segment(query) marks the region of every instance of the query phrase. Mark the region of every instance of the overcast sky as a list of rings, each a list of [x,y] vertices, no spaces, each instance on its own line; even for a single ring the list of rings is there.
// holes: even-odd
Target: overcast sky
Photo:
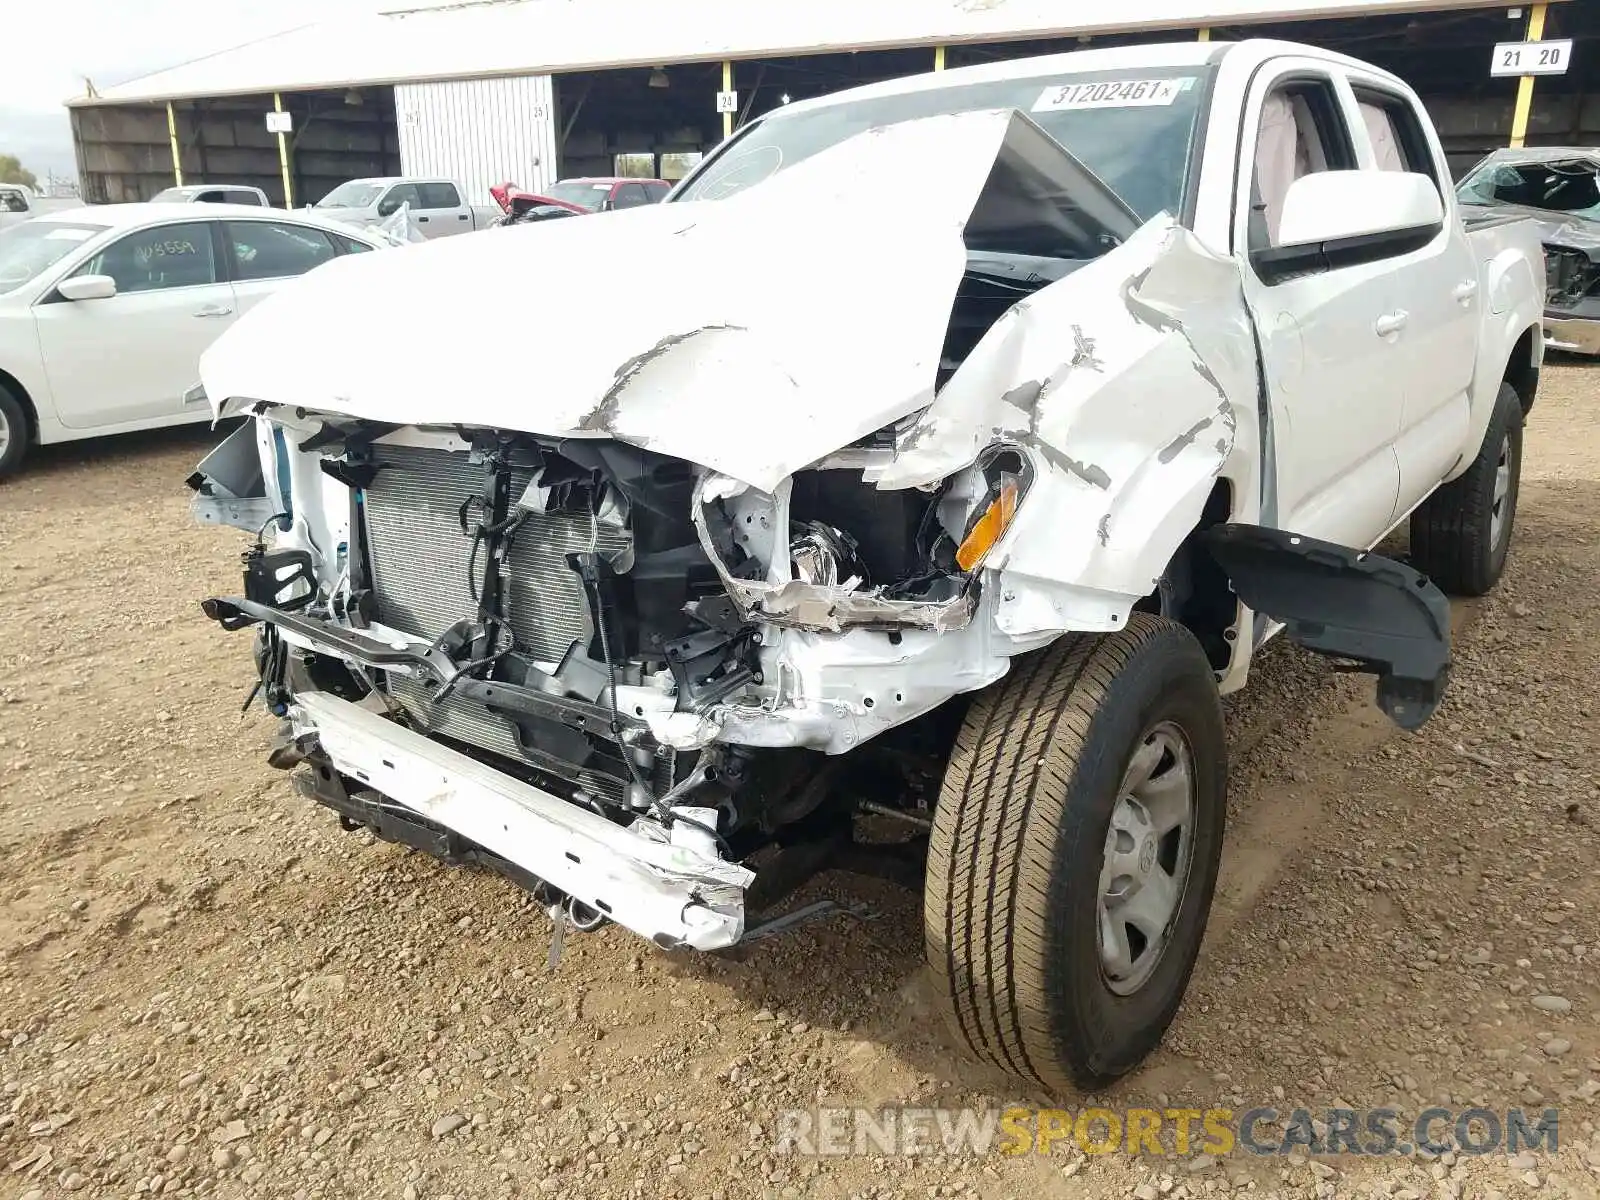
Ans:
[[[75,168],[64,100],[83,92],[85,75],[101,88],[296,26],[363,12],[425,6],[430,0],[0,0],[0,6],[18,5],[20,20],[7,18],[0,69],[0,153],[14,153],[43,180],[49,171],[71,176]]]

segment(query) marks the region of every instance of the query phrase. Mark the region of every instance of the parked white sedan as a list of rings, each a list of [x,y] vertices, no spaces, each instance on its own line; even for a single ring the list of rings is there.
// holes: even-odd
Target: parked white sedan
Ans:
[[[151,203],[83,207],[43,215],[0,231],[0,479],[17,470],[29,446],[211,419],[205,403],[185,403],[184,395],[197,380],[199,355],[242,313],[288,281],[337,256],[391,246],[379,232],[358,230],[311,214],[229,205],[206,205],[202,214],[191,207]]]

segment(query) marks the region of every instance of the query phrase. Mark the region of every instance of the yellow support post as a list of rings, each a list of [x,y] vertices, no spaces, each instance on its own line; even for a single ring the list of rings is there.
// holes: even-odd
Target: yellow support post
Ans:
[[[946,47],[942,45],[935,46],[934,71],[941,71],[945,69],[946,63]]]
[[[722,67],[722,91],[725,93],[733,91],[733,64],[731,60],[724,60]],[[723,112],[723,133],[725,139],[731,136],[733,129],[734,114],[730,112]]]
[[[1524,146],[1531,110],[1535,79],[1530,75],[1523,75],[1518,82],[1518,89],[1513,116],[1510,144],[1511,148],[1520,148]],[[1526,41],[1538,41],[1543,37],[1547,5],[1543,3],[1535,3],[1531,9],[1527,26]]]
[[[166,105],[169,137],[175,182],[176,186],[182,186],[183,179],[174,106],[169,100]]]
[[[293,208],[293,201],[291,175],[287,147],[286,135],[280,131],[277,135],[286,211]],[[274,92],[275,112],[284,112],[280,93]]]
[[[1198,35],[1197,40],[1204,43],[1211,41],[1209,27],[1203,27],[1198,30]]]

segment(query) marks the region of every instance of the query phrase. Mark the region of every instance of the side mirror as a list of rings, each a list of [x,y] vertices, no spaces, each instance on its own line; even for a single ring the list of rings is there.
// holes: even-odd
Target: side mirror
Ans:
[[[392,215],[400,209],[401,205],[400,201],[386,198],[378,203],[376,211],[378,216],[385,217]]]
[[[1258,273],[1269,284],[1292,274],[1329,270],[1404,254],[1427,245],[1442,230],[1445,213],[1443,200],[1433,180],[1421,173],[1364,170],[1318,172],[1296,179],[1287,192],[1280,217],[1277,246],[1253,250],[1250,258]]]
[[[615,210],[617,206],[615,198],[609,197],[603,201],[599,211],[605,212]]]
[[[114,279],[106,275],[80,275],[63,280],[57,287],[57,291],[66,301],[81,301],[113,298],[117,293],[117,287]]]

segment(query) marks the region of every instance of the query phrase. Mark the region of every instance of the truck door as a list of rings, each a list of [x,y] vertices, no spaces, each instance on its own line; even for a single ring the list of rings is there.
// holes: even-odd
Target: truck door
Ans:
[[[1456,214],[1449,174],[1414,99],[1394,90],[1394,84],[1350,70],[1349,79],[1359,121],[1355,129],[1362,169],[1414,172],[1428,176],[1439,191],[1448,215],[1440,232],[1427,246],[1387,261],[1399,309],[1407,319],[1398,341],[1405,393],[1396,451],[1400,474],[1397,516],[1410,511],[1455,465],[1469,436],[1471,387],[1475,370],[1481,315],[1477,262]]]
[[[419,224],[425,221],[424,230],[430,237],[472,231],[472,212],[464,203],[455,184],[442,181],[419,183],[420,207],[418,215]]]
[[[1387,262],[1360,263],[1269,279],[1250,261],[1254,252],[1278,246],[1279,221],[1289,186],[1299,177],[1324,170],[1351,170],[1357,166],[1354,143],[1339,89],[1325,65],[1312,60],[1283,59],[1259,72],[1247,101],[1243,145],[1255,151],[1242,156],[1235,209],[1234,244],[1240,258],[1245,297],[1257,327],[1271,418],[1276,484],[1276,526],[1339,544],[1369,546],[1382,536],[1394,516],[1400,475],[1394,448],[1404,403],[1403,354],[1391,331],[1393,304]]]

